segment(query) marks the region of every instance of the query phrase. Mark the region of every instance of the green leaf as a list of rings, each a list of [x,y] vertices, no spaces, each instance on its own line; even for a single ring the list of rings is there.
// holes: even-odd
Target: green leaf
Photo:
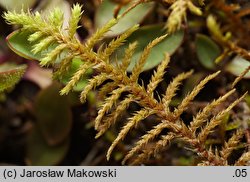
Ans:
[[[49,145],[56,145],[60,143],[65,140],[68,136],[71,130],[72,124],[72,114],[69,102],[67,96],[60,96],[59,93],[61,87],[59,83],[55,83],[41,91],[37,97],[35,104],[35,114],[37,118],[38,124],[38,126],[46,140]]]
[[[57,165],[65,156],[68,150],[69,146],[69,139],[68,139],[64,141],[60,144],[55,146],[49,146],[43,137],[43,136],[36,125],[30,134],[28,138],[27,149],[27,156],[26,162],[27,160],[28,165],[41,166],[46,166]]]
[[[41,59],[41,54],[35,54],[31,52],[33,44],[31,44],[28,40],[28,38],[31,33],[27,31],[15,30],[17,31],[12,32],[11,34],[7,36],[6,40],[8,45],[12,51],[13,51],[20,56],[25,58],[28,59],[33,60],[37,60]]]
[[[154,25],[152,26],[146,26],[141,28],[132,34],[127,40],[126,44],[121,47],[116,51],[115,56],[116,57],[121,61],[123,56],[124,56],[124,52],[125,48],[127,48],[130,42],[131,43],[137,41],[138,45],[132,58],[131,64],[129,66],[127,70],[127,71],[131,72],[136,62],[137,62],[141,55],[145,47],[152,41],[156,38],[161,36],[165,34],[165,30],[164,30],[162,25]],[[158,65],[164,58],[164,53],[167,52],[171,55],[172,54],[177,50],[181,44],[183,40],[184,36],[184,32],[183,30],[179,30],[173,34],[167,36],[167,37],[154,47],[152,49],[147,61],[144,66],[143,71],[151,69]]]
[[[0,66],[0,92],[4,91],[4,90],[14,86],[21,78],[23,75],[27,67],[26,65],[18,65],[6,63],[1,65]]]
[[[207,36],[205,35],[199,34],[196,36],[196,40],[195,42],[197,55],[200,62],[205,68],[214,70],[216,66],[214,61],[221,53],[221,51],[218,45],[212,40]]]
[[[31,43],[27,40],[31,32],[18,30],[12,33],[6,38],[8,46],[10,47],[10,49],[20,56],[30,60],[39,60],[43,57],[42,56],[41,54],[45,54],[46,50],[45,52],[41,53],[35,54],[31,52],[33,44],[34,43]],[[72,62],[72,65],[70,70],[60,81],[65,84],[68,83],[68,82],[72,76],[79,68],[82,63],[82,62],[80,59],[74,58]],[[86,79],[82,79],[77,85],[74,89],[76,91],[81,91],[86,85],[88,83]],[[51,45],[50,47],[47,51],[49,52],[49,51],[54,48]],[[87,74],[91,74],[92,73],[91,69]],[[58,63],[62,60],[58,60],[57,63]]]
[[[17,30],[8,35],[6,39],[7,43],[7,44],[11,50],[20,56],[26,59],[33,60],[37,60],[39,61],[42,57],[43,59],[42,55],[46,55],[47,52],[49,52],[54,49],[57,45],[55,44],[52,45],[47,49],[39,53],[35,54],[31,51],[33,48],[33,47],[37,42],[32,43],[28,41],[29,35],[31,35],[30,31],[18,29],[20,30]]]
[[[232,74],[236,76],[238,76],[245,70],[250,66],[250,62],[239,56],[236,56],[230,63],[226,65],[225,70],[226,70]],[[249,80],[250,76],[250,72],[249,72],[242,78],[248,78]]]
[[[6,9],[10,11],[22,12],[21,11],[22,9],[26,10],[32,7],[36,2],[36,0],[0,0],[0,6],[1,6]]]
[[[114,36],[118,35],[122,33],[129,28],[141,22],[152,9],[154,7],[154,3],[150,2],[152,3],[143,3],[139,5],[132,10],[119,20],[119,22],[113,27],[111,29],[106,35],[107,36]],[[103,1],[99,8],[97,10],[95,17],[95,22],[96,28],[99,28],[106,24],[109,20],[113,18],[114,9],[115,9],[117,4],[114,3],[110,0],[107,0]],[[119,15],[123,13],[130,5],[131,7],[131,3],[126,6],[125,6],[120,10]]]

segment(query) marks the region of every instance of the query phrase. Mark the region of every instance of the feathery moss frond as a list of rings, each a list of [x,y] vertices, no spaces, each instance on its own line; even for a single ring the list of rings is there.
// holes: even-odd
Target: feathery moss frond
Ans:
[[[208,15],[207,22],[207,26],[212,34],[216,39],[221,41],[222,42],[226,41],[225,40],[225,38],[221,30],[219,25],[218,25],[214,16],[210,15],[209,17]]]
[[[163,97],[162,101],[165,107],[165,108],[169,108],[168,107],[172,99],[175,95],[177,90],[178,90],[178,88],[182,81],[186,79],[192,75],[193,71],[190,71],[186,73],[182,73],[175,77],[171,83],[169,84],[167,88],[164,96]]]
[[[152,156],[154,156],[162,150],[166,148],[166,146],[170,145],[170,142],[175,138],[175,134],[173,133],[169,133],[169,134],[162,136],[160,140],[157,141],[155,145],[151,148],[143,151],[140,155],[137,156],[135,160],[131,162],[131,165],[136,165],[140,164],[145,161],[146,161]]]
[[[82,14],[82,10],[81,12],[82,6],[78,4],[75,4],[71,10],[72,13],[71,18],[69,22],[68,31],[70,37],[73,37],[74,36],[76,31],[78,27],[78,22],[80,21]]]
[[[66,44],[62,44],[58,46],[53,50],[45,55],[45,57],[43,57],[40,61],[40,65],[42,65],[43,66],[52,64],[56,61],[57,57],[59,57],[63,50],[66,50],[64,49],[68,47],[67,46]]]
[[[199,83],[187,96],[183,99],[181,103],[178,107],[179,108],[175,109],[174,113],[175,117],[179,117],[183,112],[184,111],[188,108],[188,106],[190,103],[194,98],[203,88],[207,82],[216,77],[220,72],[220,71],[217,72],[208,76]]]
[[[231,35],[230,31],[229,33],[228,31],[224,36],[221,28],[217,22],[215,17],[213,15],[209,15],[207,19],[207,26],[210,32],[216,41],[220,44],[221,44],[224,49],[224,53],[232,52],[236,53],[240,56],[250,61],[250,55],[249,51],[243,48],[242,48],[236,44],[236,43],[231,40],[230,41]]]
[[[108,60],[108,59],[114,52],[116,50],[122,45],[123,45],[125,41],[131,34],[137,30],[138,30],[139,26],[137,25],[134,26],[126,31],[125,33],[120,36],[116,39],[113,39],[109,44],[103,51],[102,53],[101,51],[100,58],[101,56],[103,60]]]
[[[200,112],[195,116],[189,127],[181,118],[181,114],[188,109],[190,104],[208,81],[216,77],[220,73],[217,72],[208,76],[199,83],[182,101],[172,113],[170,107],[170,103],[183,80],[187,79],[194,71],[178,74],[168,86],[164,95],[156,99],[153,93],[157,86],[163,79],[169,60],[169,56],[165,54],[165,59],[159,64],[150,81],[147,86],[138,83],[138,78],[140,74],[152,48],[167,36],[165,35],[157,38],[147,45],[132,71],[131,75],[126,74],[126,70],[130,63],[137,44],[132,42],[125,51],[125,55],[121,64],[112,64],[112,58],[111,54],[123,44],[128,36],[138,29],[137,25],[126,31],[116,39],[112,40],[105,49],[100,48],[94,51],[95,46],[111,28],[119,21],[120,17],[116,19],[111,20],[87,39],[86,43],[83,44],[74,36],[82,13],[80,4],[72,7],[72,16],[67,31],[61,29],[62,14],[57,10],[51,14],[50,19],[43,19],[39,13],[32,14],[31,12],[24,13],[23,10],[20,14],[8,12],[3,15],[9,24],[14,24],[21,25],[21,29],[30,31],[29,41],[35,44],[32,51],[35,53],[47,53],[42,55],[41,65],[56,67],[57,69],[54,75],[62,77],[66,74],[72,60],[76,57],[82,60],[82,64],[62,90],[60,94],[67,94],[79,83],[88,69],[92,69],[96,72],[89,80],[88,84],[81,93],[80,98],[82,102],[86,101],[87,94],[98,86],[102,87],[99,89],[100,98],[104,100],[102,105],[95,120],[95,128],[98,132],[97,137],[101,136],[113,124],[115,124],[122,112],[126,110],[132,102],[137,103],[141,109],[130,118],[120,131],[118,135],[111,145],[107,153],[107,160],[111,157],[112,152],[118,143],[122,141],[137,124],[151,115],[157,118],[158,123],[141,137],[124,159],[124,163],[136,155],[134,163],[141,163],[162,150],[171,143],[174,138],[178,138],[189,144],[193,150],[204,161],[200,164],[222,165],[226,164],[225,160],[229,155],[240,139],[238,132],[226,143],[224,148],[229,148],[228,150],[224,149],[220,152],[217,150],[207,149],[205,146],[206,139],[216,126],[220,124],[223,117],[236,105],[243,99],[246,94],[235,101],[229,106],[210,119],[210,112],[218,105],[227,99],[235,91],[232,90],[208,105]],[[186,1],[182,0],[176,0],[171,7],[172,11],[169,18],[168,27],[169,31],[172,32],[179,28],[186,15],[186,10],[189,9],[192,13],[200,14],[198,9],[193,5],[191,0]],[[235,164],[245,164],[249,157],[249,153],[245,153]],[[149,143],[153,143],[153,151],[148,147]],[[167,133],[162,136],[163,129],[167,129]],[[223,34],[217,31],[216,36],[223,36]],[[61,61],[57,62],[57,57],[62,57]],[[204,2],[200,0],[200,5]],[[123,92],[125,97],[121,97]],[[206,122],[206,126],[202,129]]]
[[[107,83],[104,85],[99,89],[99,93],[98,95],[101,100],[103,100],[106,96],[107,94],[111,92],[119,86],[116,85],[118,84],[114,82],[110,82],[108,83]]]
[[[74,55],[69,55],[65,57],[58,66],[55,71],[53,76],[55,77],[53,78],[59,78],[59,79],[63,77],[64,74],[70,70],[71,66],[72,60],[74,57]]]
[[[41,41],[37,44],[35,44],[32,50],[33,53],[36,54],[44,50],[50,46],[54,41],[55,43],[55,40],[53,36],[49,36],[47,37]]]
[[[60,10],[62,9],[56,8],[55,7],[54,11],[51,12],[49,16],[48,20],[50,24],[56,27],[60,30],[62,28],[63,22],[63,12]]]
[[[83,104],[86,101],[87,95],[90,91],[100,85],[106,80],[110,77],[105,73],[101,73],[103,74],[98,75],[91,79],[90,79],[88,84],[81,93],[80,98],[80,100]]]
[[[104,119],[103,120],[103,124],[99,127],[99,131],[97,135],[96,134],[96,138],[100,137],[101,135],[105,133],[105,132],[111,125],[115,123],[117,119],[122,113],[123,112],[127,109],[129,105],[133,100],[133,96],[131,95],[129,95],[126,99],[122,100],[114,111],[108,116]]]
[[[31,31],[38,31],[41,29],[39,28],[44,28],[47,26],[46,22],[42,19],[40,14],[41,13],[37,12],[34,14],[30,14],[32,13],[28,11],[26,14],[22,9],[21,13],[11,12],[9,11],[4,13],[3,17],[6,21],[8,24],[17,25],[21,25],[23,29],[25,29]]]
[[[154,74],[151,79],[151,80],[147,86],[147,90],[148,94],[152,95],[154,90],[156,89],[157,85],[161,82],[163,77],[165,73],[165,69],[166,69],[170,61],[170,58],[168,54],[165,54],[165,58],[160,64],[157,68],[157,69],[154,73]]]
[[[106,99],[103,105],[99,111],[98,110],[98,115],[95,120],[95,129],[98,129],[100,125],[101,121],[104,116],[112,107],[119,98],[121,94],[125,91],[126,91],[126,87],[122,87],[117,89],[113,91],[112,90],[111,96]]]
[[[129,78],[133,81],[136,81],[137,80],[139,75],[142,71],[144,65],[150,53],[151,49],[165,38],[166,38],[167,35],[163,35],[163,36],[157,38],[147,45],[142,54],[140,58],[134,67],[132,71],[131,77]]]
[[[250,152],[247,152],[243,154],[235,164],[235,166],[240,166],[249,165],[250,157]]]
[[[232,84],[232,87],[235,87],[238,82],[243,79],[243,78],[250,70],[250,66],[249,66],[237,77],[236,78]]]
[[[128,123],[123,127],[115,140],[114,140],[107,153],[107,159],[109,160],[111,154],[116,145],[122,140],[123,140],[129,131],[130,130],[134,127],[142,120],[143,120],[149,116],[153,114],[153,111],[150,111],[146,109],[144,109],[139,111],[133,116],[133,117],[129,119]]]
[[[177,124],[166,122],[162,122],[154,127],[154,128],[147,132],[147,134],[143,135],[139,141],[137,143],[136,141],[135,147],[133,147],[125,157],[123,160],[123,164],[125,164],[126,161],[134,155],[138,153],[144,146],[154,139],[161,133],[163,129],[167,128],[174,129],[176,131],[178,131],[179,127]]]
[[[166,30],[167,28],[168,32],[172,33],[181,28],[181,24],[184,19],[186,19],[186,15],[187,3],[185,0],[177,0],[171,5],[170,9],[172,10],[170,16],[169,14],[168,20],[166,26]]]
[[[219,105],[226,100],[229,96],[235,92],[235,89],[234,89],[230,91],[229,92],[208,104],[207,105],[204,109],[195,116],[193,120],[190,124],[190,128],[193,132],[194,134],[196,130],[196,129],[202,126],[203,122],[204,123],[211,113],[211,112],[215,107]]]
[[[42,32],[36,32],[32,34],[31,34],[28,39],[28,41],[33,42],[37,41],[38,40],[44,36],[44,33]]]
[[[240,141],[244,134],[243,130],[239,129],[239,131],[238,129],[229,140],[228,142],[225,142],[224,146],[220,152],[222,158],[226,161],[229,156],[232,152],[234,150],[238,147]]]
[[[207,137],[214,128],[219,125],[226,114],[241,101],[245,97],[247,93],[246,93],[238,99],[236,100],[231,104],[224,110],[219,113],[211,119],[211,121],[204,127],[206,128],[203,128],[198,137],[199,141],[203,142],[205,141]]]
[[[100,41],[104,35],[106,33],[111,30],[109,29],[118,23],[116,22],[119,20],[115,19],[113,19],[111,20],[101,28],[94,33],[88,40],[85,46],[86,46],[88,51],[90,51],[98,41]]]
[[[137,42],[135,42],[131,44],[130,43],[127,49],[125,51],[125,55],[123,59],[121,65],[120,63],[119,68],[125,72],[126,72],[127,69],[130,63],[135,50],[137,45]]]
[[[187,9],[194,14],[199,15],[199,16],[202,15],[202,11],[197,7],[195,6],[191,0],[176,0],[171,6],[170,8],[171,12],[169,16],[165,27],[168,31],[170,33],[172,33],[181,28],[181,25],[183,21],[186,21],[186,13]]]
[[[169,145],[172,140],[176,137],[175,134],[170,132],[169,134],[161,136],[161,139],[158,141],[157,142],[154,149],[154,153],[153,154],[155,155],[160,152],[160,150],[164,149],[165,147],[165,146]]]
[[[87,63],[83,64],[82,64],[78,70],[73,76],[69,82],[60,92],[61,95],[68,94],[73,88],[80,80],[84,75],[88,69],[92,67],[94,65]]]

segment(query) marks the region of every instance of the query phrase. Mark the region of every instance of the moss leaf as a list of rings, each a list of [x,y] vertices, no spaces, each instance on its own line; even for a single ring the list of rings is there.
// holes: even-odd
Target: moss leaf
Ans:
[[[140,23],[152,9],[154,7],[154,3],[150,2],[152,3],[143,3],[139,5],[132,10],[119,20],[118,24],[111,28],[111,32],[110,30],[106,35],[107,36],[113,36],[118,35],[122,33],[129,28],[136,24]],[[99,28],[106,24],[109,20],[113,18],[114,9],[116,8],[116,4],[111,1],[112,0],[105,0],[100,6],[97,11],[95,17],[95,24],[96,28]],[[130,5],[131,7],[131,3],[126,6],[125,6],[120,10],[119,14],[122,14]]]
[[[71,130],[72,122],[72,115],[70,105],[67,96],[61,96],[60,97],[59,92],[61,88],[60,84],[56,83],[55,83],[41,91],[37,97],[35,104],[35,112],[38,122],[38,126],[46,140],[49,145],[56,145],[60,143],[65,140],[68,136]]]
[[[21,78],[23,75],[27,67],[26,65],[18,65],[6,63],[1,65],[0,66],[0,92],[4,91],[4,90],[14,86]]]
[[[198,58],[200,62],[205,68],[213,70],[216,66],[214,60],[220,55],[221,51],[218,45],[212,40],[207,36],[205,35],[199,34],[196,36],[196,40],[195,42],[197,54]]]

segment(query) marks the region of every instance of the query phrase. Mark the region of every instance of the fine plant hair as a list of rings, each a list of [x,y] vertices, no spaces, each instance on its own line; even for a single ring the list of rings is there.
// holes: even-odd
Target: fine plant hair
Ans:
[[[94,126],[97,131],[96,139],[101,136],[112,126],[116,125],[119,117],[129,106],[133,102],[137,103],[142,108],[131,115],[123,125],[123,126],[107,152],[107,159],[109,160],[114,149],[129,133],[148,117],[152,115],[157,116],[157,125],[150,129],[137,141],[124,158],[122,163],[136,165],[144,163],[151,157],[157,154],[170,145],[171,141],[176,139],[184,141],[201,159],[199,165],[228,165],[228,158],[234,149],[236,149],[243,135],[243,131],[239,128],[228,141],[224,145],[221,150],[206,147],[205,143],[209,135],[213,132],[216,127],[220,125],[223,119],[231,110],[235,106],[242,101],[246,94],[235,100],[228,107],[221,109],[216,115],[211,115],[212,111],[234,93],[235,89],[230,90],[225,94],[210,103],[194,116],[190,124],[186,124],[180,116],[190,107],[191,103],[209,81],[219,75],[220,71],[211,74],[206,77],[188,93],[174,110],[170,108],[170,104],[176,93],[183,81],[191,76],[193,72],[192,70],[178,75],[169,83],[164,94],[155,99],[155,90],[159,83],[162,81],[170,60],[170,56],[165,52],[164,58],[155,71],[147,85],[139,84],[138,80],[140,74],[152,48],[164,39],[168,35],[164,35],[155,39],[147,45],[133,69],[130,75],[127,74],[127,70],[136,47],[137,43],[131,43],[125,51],[125,55],[121,63],[114,64],[112,60],[112,55],[139,26],[135,25],[113,40],[105,47],[101,47],[95,52],[93,48],[103,37],[106,32],[118,22],[120,17],[111,20],[87,39],[83,44],[75,36],[82,13],[81,6],[77,4],[72,7],[72,16],[66,29],[62,29],[63,17],[63,13],[58,9],[52,12],[47,19],[43,19],[39,13],[23,12],[19,13],[11,12],[5,12],[4,17],[9,24],[21,26],[21,31],[26,31],[30,32],[29,40],[33,45],[33,53],[40,53],[44,56],[40,61],[40,66],[47,66],[58,67],[54,74],[58,77],[63,76],[67,71],[73,58],[77,57],[82,60],[81,66],[74,74],[71,79],[60,92],[61,95],[68,94],[81,79],[89,69],[95,70],[97,74],[93,75],[88,84],[80,94],[80,101],[85,103],[88,93],[98,87],[101,87],[98,92],[104,100],[98,111]],[[250,152],[245,152],[235,163],[235,165],[246,165],[250,158]],[[146,147],[150,142],[153,146],[152,148]],[[161,134],[167,128],[167,133]],[[47,49],[51,46],[55,47],[52,49]]]

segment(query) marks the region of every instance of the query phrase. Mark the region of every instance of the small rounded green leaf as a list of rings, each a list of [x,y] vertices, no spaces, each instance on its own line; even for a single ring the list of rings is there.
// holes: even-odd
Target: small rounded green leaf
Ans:
[[[250,66],[250,62],[239,56],[236,56],[230,63],[226,65],[225,69],[232,74],[236,76],[238,76],[243,72]],[[242,78],[246,78],[249,79],[250,77],[250,72],[249,72]]]
[[[46,140],[49,145],[56,145],[60,143],[65,140],[68,136],[71,130],[72,122],[72,114],[69,101],[68,100],[67,96],[60,96],[59,92],[61,88],[60,84],[56,83],[53,83],[52,85],[41,91],[37,97],[35,104],[35,114],[37,118],[38,122],[38,126]]]
[[[27,149],[27,153],[26,160],[28,165],[39,166],[47,166],[56,165],[61,161],[62,161],[66,154],[68,150],[69,146],[69,139],[68,139],[64,141],[60,144],[55,146],[51,146],[47,144],[47,143],[37,126],[35,126],[30,134],[28,138]]]
[[[127,40],[126,44],[121,47],[116,51],[115,55],[121,62],[123,55],[124,57],[124,50],[128,47],[129,43],[132,43],[136,41],[138,42],[135,52],[133,56],[130,64],[127,70],[127,71],[131,72],[134,66],[139,59],[145,47],[152,41],[156,38],[165,35],[165,30],[164,30],[162,25],[154,25],[152,26],[146,26],[141,28],[132,34]],[[164,53],[168,52],[170,55],[174,53],[181,44],[183,40],[184,36],[184,32],[183,30],[179,30],[173,34],[169,35],[163,40],[160,43],[153,47],[147,60],[144,66],[143,71],[151,69],[158,65],[164,58]]]
[[[41,59],[41,54],[35,54],[31,52],[33,44],[28,41],[28,38],[31,33],[27,31],[15,30],[17,31],[12,32],[11,34],[7,36],[6,40],[8,45],[12,51],[13,51],[20,56],[25,58],[28,59],[33,60],[37,60]]]
[[[117,24],[113,27],[111,29],[106,35],[107,36],[114,36],[118,35],[122,33],[129,28],[141,22],[152,9],[154,7],[154,3],[150,2],[151,3],[143,3],[139,5],[126,14],[125,16],[121,18]],[[97,10],[95,17],[95,22],[96,28],[99,28],[106,24],[109,20],[113,18],[113,15],[116,4],[110,0],[107,0],[103,1],[99,8]],[[120,10],[119,15],[123,13],[130,5],[131,7],[131,3],[130,3],[126,6],[125,6]],[[135,1],[130,1],[133,2]]]
[[[20,30],[17,30],[8,35],[6,39],[7,43],[7,44],[11,50],[20,56],[26,59],[33,60],[38,60],[38,61],[44,57],[41,55],[46,55],[46,54],[54,49],[59,44],[54,44],[49,46],[47,49],[35,54],[32,52],[33,46],[38,42],[31,43],[28,39],[31,34],[29,31],[18,29]]]
[[[4,90],[14,86],[21,78],[23,75],[27,67],[26,65],[18,65],[6,63],[1,65],[0,66],[0,92],[4,91]]]
[[[216,66],[214,60],[220,55],[221,51],[218,45],[212,40],[207,36],[205,35],[199,34],[196,36],[196,40],[195,42],[197,55],[200,62],[205,68],[214,70]]]

